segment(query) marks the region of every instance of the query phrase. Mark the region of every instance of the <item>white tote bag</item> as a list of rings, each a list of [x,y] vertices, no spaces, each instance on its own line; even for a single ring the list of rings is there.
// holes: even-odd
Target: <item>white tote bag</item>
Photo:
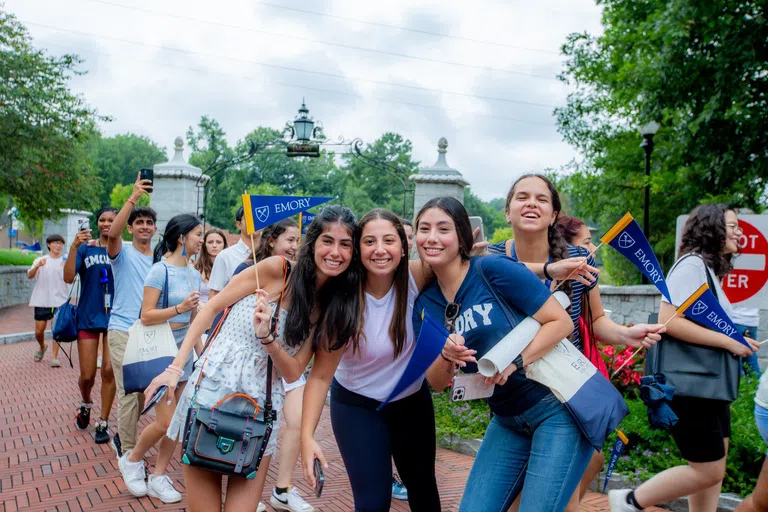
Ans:
[[[144,326],[139,318],[128,330],[128,340],[122,363],[123,381],[125,393],[143,392],[155,377],[164,371],[174,360],[178,352],[175,339],[169,322],[148,326]],[[167,291],[164,296],[163,309],[168,308]],[[164,290],[168,290],[168,275],[166,266],[165,286]]]

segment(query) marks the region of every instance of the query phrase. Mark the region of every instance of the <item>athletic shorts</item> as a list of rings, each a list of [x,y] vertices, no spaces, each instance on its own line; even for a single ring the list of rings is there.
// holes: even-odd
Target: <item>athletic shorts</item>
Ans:
[[[57,308],[47,307],[34,307],[34,319],[37,321],[46,321],[51,320],[54,316],[55,312]]]
[[[283,383],[285,394],[292,390],[297,389],[305,385],[307,381],[306,377],[303,373],[300,378],[295,381],[291,383],[287,383],[283,378]]]
[[[671,430],[672,436],[681,452],[682,458],[690,462],[700,463],[717,461],[726,456],[724,440],[731,437],[730,412],[731,402],[693,397],[676,397],[672,399],[670,406],[678,417],[678,422]]]
[[[78,331],[78,340],[99,340],[100,335],[102,334],[106,337],[107,333],[106,329],[102,330],[96,329],[82,329]]]

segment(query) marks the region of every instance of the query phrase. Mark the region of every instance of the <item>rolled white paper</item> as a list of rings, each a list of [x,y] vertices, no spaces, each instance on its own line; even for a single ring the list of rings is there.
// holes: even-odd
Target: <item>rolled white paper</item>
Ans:
[[[481,374],[486,377],[490,377],[508,367],[532,340],[541,328],[541,324],[531,317],[527,317],[522,321],[496,344],[487,354],[478,361],[478,369]],[[567,295],[561,291],[556,291],[553,296],[565,309],[570,305],[570,301]]]

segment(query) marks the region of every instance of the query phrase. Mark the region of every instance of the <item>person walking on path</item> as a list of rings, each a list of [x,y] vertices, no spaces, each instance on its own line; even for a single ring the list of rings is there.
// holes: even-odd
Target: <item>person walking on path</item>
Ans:
[[[198,253],[202,244],[203,235],[200,220],[190,214],[181,214],[170,219],[166,226],[162,241],[157,244],[154,253],[154,263],[145,279],[141,317],[142,325],[154,325],[169,322],[177,345],[181,345],[190,323],[196,317],[201,279],[199,272],[189,264],[189,258]],[[155,405],[156,419],[143,430],[133,450],[127,450],[119,460],[119,468],[127,488],[136,497],[148,495],[159,499],[164,503],[175,503],[183,499],[165,471],[176,446],[176,441],[164,436],[175,410],[178,398],[183,392],[187,380],[192,372],[193,359],[191,353],[186,361],[175,395],[162,400]],[[159,441],[160,443],[154,470],[145,484],[144,455]],[[202,350],[202,344],[195,347],[199,354]],[[167,308],[159,307],[167,302]]]
[[[221,251],[216,258],[211,269],[208,283],[209,293],[209,300],[222,290],[232,278],[235,270],[249,255],[251,251],[250,246],[250,238],[247,234],[243,218],[245,209],[241,206],[237,211],[235,217],[235,222],[237,227],[240,232],[240,238],[237,243]]]
[[[101,414],[96,423],[94,439],[97,444],[109,443],[108,419],[116,393],[116,385],[107,343],[107,330],[114,292],[114,281],[107,254],[107,246],[110,228],[118,211],[115,207],[105,207],[96,214],[99,236],[96,240],[91,240],[91,229],[80,231],[72,243],[64,269],[64,280],[68,283],[72,283],[76,276],[80,276],[80,291],[78,303],[77,325],[78,335],[77,343],[80,371],[78,382],[82,400],[75,419],[77,428],[84,430],[89,427],[92,404],[91,392],[95,382],[99,346],[103,343],[103,353],[107,356],[101,367],[102,386],[101,391]]]
[[[70,287],[64,280],[64,260],[61,255],[66,241],[61,235],[53,234],[46,238],[46,244],[50,254],[36,258],[27,273],[28,279],[36,279],[28,305],[34,308],[35,336],[40,348],[34,355],[34,361],[41,362],[47,349],[44,337],[47,324],[54,316],[56,309],[68,300]],[[60,367],[61,365],[58,359],[59,345],[54,341],[52,356],[50,363],[50,367]]]
[[[135,446],[140,408],[140,393],[125,394],[123,383],[122,363],[128,339],[128,330],[139,317],[143,296],[144,280],[153,263],[152,238],[157,231],[155,210],[147,207],[135,207],[137,201],[142,195],[151,191],[151,180],[141,180],[138,174],[132,193],[115,218],[109,232],[107,248],[108,257],[113,271],[115,295],[108,326],[108,349],[116,381],[118,404],[118,433],[113,436],[111,445],[118,457],[122,456],[124,450],[130,450]],[[131,243],[123,243],[122,232],[126,226],[133,239]]]

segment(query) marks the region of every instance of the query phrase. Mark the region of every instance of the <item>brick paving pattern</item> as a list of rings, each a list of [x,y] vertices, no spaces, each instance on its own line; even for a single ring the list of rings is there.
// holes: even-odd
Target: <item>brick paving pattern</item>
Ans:
[[[186,510],[186,501],[173,505],[165,505],[158,500],[147,497],[138,499],[129,494],[119,474],[116,457],[107,444],[98,446],[92,441],[93,426],[84,432],[75,428],[74,417],[79,402],[77,358],[74,370],[67,366],[55,369],[49,367],[50,349],[43,363],[34,363],[32,358],[36,344],[31,342],[0,346],[0,406],[2,413],[0,420],[0,508],[6,512],[23,511],[105,511]],[[323,511],[353,511],[353,500],[342,461],[335,444],[326,407],[317,432],[317,438],[328,458],[329,468],[326,472],[326,485],[321,499],[316,499],[304,482],[298,467],[294,469],[294,483],[308,501]],[[473,458],[438,448],[436,470],[443,510],[453,511],[457,509]],[[605,496],[591,492],[581,510],[593,512],[609,510]],[[184,485],[177,456],[171,463],[169,473],[179,491],[184,495]],[[263,500],[267,504],[276,477],[277,463],[271,465]],[[392,511],[408,511],[407,503],[393,500]],[[94,404],[99,404],[100,377],[96,379],[93,397]],[[154,465],[156,451],[152,449],[147,458],[150,468]],[[114,431],[116,423],[116,408],[110,414],[110,426]],[[96,405],[92,412],[92,421],[98,417],[99,411]],[[149,422],[142,419],[142,428]]]

